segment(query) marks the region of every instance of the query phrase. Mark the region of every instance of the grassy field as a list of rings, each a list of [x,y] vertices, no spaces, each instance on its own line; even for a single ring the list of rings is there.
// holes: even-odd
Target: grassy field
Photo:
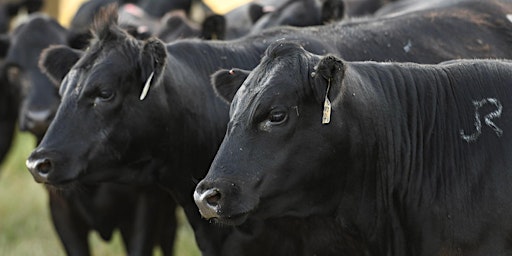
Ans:
[[[19,133],[16,138],[8,156],[0,167],[0,255],[25,256],[56,256],[65,254],[51,223],[47,202],[47,194],[43,186],[35,182],[25,166],[25,160],[33,148],[35,143],[33,138],[30,134]],[[194,240],[192,231],[184,217],[183,212],[178,210],[179,222],[178,236],[175,248],[175,255],[182,256],[191,256],[200,255]],[[125,255],[119,233],[116,233],[112,241],[108,243],[102,241],[96,233],[91,233],[90,240],[93,256],[100,256]],[[160,251],[156,250],[155,255],[161,255]]]

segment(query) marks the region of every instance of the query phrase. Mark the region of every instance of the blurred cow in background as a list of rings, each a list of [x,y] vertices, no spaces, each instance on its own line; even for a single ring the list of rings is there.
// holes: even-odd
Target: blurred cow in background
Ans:
[[[343,19],[345,12],[345,5],[343,0],[290,0],[286,1],[252,1],[233,10],[223,15],[226,21],[225,39],[235,39],[250,34],[256,34],[267,28],[286,25],[300,27],[320,25]]]
[[[1,164],[9,150],[14,136],[16,122],[18,113],[19,97],[19,93],[15,86],[9,83],[8,83],[6,75],[4,73],[0,73],[0,162]],[[22,9],[28,13],[36,12],[42,8],[44,1],[40,0],[23,0],[21,1],[16,1],[0,2],[0,69],[4,70],[4,59],[9,47],[8,33],[11,21]]]
[[[19,128],[23,131],[28,131],[34,134],[40,140],[46,131],[56,111],[60,101],[60,98],[54,84],[47,76],[42,73],[38,67],[38,58],[43,49],[53,44],[66,44],[66,29],[61,26],[58,22],[45,15],[36,13],[29,16],[26,22],[22,23],[13,29],[4,45],[8,45],[8,49],[3,69],[3,73],[6,77],[9,83],[17,88],[20,92],[21,101],[19,115],[18,119],[19,123]]]
[[[343,0],[291,0],[275,8],[276,9],[262,15],[254,24],[250,29],[249,33],[254,34],[258,33],[267,28],[287,25],[291,26],[300,27],[323,25],[327,23],[338,21],[344,18],[345,8]]]
[[[7,33],[9,30],[11,19],[18,15],[18,13],[22,10],[26,11],[26,13],[31,13],[35,12],[40,11],[43,6],[44,2],[43,0],[15,0],[11,1],[6,1],[0,2],[0,34]]]

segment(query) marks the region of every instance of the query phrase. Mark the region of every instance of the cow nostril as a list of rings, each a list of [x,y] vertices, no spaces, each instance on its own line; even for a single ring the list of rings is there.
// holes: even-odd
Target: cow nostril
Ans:
[[[209,219],[215,218],[219,217],[218,210],[220,202],[221,196],[220,191],[216,188],[211,188],[206,190],[206,191],[199,186],[199,188],[195,190],[194,195],[194,200],[199,209],[199,211],[204,218]]]
[[[50,160],[46,159],[45,159],[41,161],[36,165],[36,169],[38,173],[42,176],[47,176],[49,172],[50,172],[52,168],[52,164]]]
[[[220,201],[221,197],[221,195],[219,191],[217,190],[213,190],[211,194],[205,199],[207,203],[211,206],[217,206],[219,201]]]
[[[26,161],[26,166],[36,181],[37,182],[47,182],[48,177],[53,170],[54,166],[53,161],[49,158],[38,158],[31,156]]]

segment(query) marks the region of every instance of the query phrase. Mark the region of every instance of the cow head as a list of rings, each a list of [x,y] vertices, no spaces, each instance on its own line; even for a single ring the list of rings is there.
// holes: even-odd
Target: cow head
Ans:
[[[332,56],[323,58],[306,52],[303,48],[293,43],[282,43],[278,42],[270,46],[260,64],[245,78],[247,73],[240,70],[218,71],[213,79],[217,93],[227,100],[232,99],[229,122],[226,136],[206,177],[197,185],[194,198],[203,217],[227,224],[241,224],[249,214],[264,218],[287,216],[303,217],[314,213],[332,211],[321,207],[324,202],[334,200],[337,196],[334,191],[340,191],[344,174],[334,172],[340,168],[332,165],[332,152],[337,152],[339,162],[349,165],[349,144],[333,140],[333,133],[349,129],[345,122],[337,118],[327,124],[322,124],[323,108],[326,96],[335,104],[341,95],[341,85],[344,81],[344,62]],[[332,113],[338,116],[346,113]]]
[[[44,75],[38,67],[38,60],[41,53],[45,48],[53,44],[65,44],[66,30],[50,17],[39,14],[32,14],[27,21],[16,27],[9,37],[9,41],[3,44],[8,46],[7,54],[2,72],[7,79],[9,83],[20,91],[21,103],[18,120],[19,120],[19,128],[24,131],[28,131],[32,133],[39,139],[43,136],[50,123],[54,116],[60,101],[57,90],[53,83]]]
[[[42,7],[44,3],[43,0],[25,0],[21,1],[4,1],[0,2],[0,33],[7,33],[9,30],[9,25],[12,19],[18,14],[21,9],[25,9],[29,14],[39,11]]]
[[[224,16],[220,15],[213,14],[206,17],[202,23],[201,28],[202,26],[201,33],[201,38],[203,38],[209,40],[223,40],[225,39],[226,27],[226,20]]]
[[[117,25],[117,6],[110,6],[101,12],[96,19],[93,30],[94,38],[89,47],[81,56],[77,52],[65,47],[54,47],[44,54],[41,64],[46,72],[55,80],[61,80],[59,91],[62,100],[54,120],[41,143],[30,155],[26,164],[36,181],[56,185],[63,185],[78,180],[85,182],[107,181],[119,177],[115,172],[124,167],[135,172],[123,177],[135,181],[140,178],[137,171],[151,163],[152,151],[161,146],[148,144],[147,141],[158,141],[160,131],[165,129],[162,118],[156,117],[165,113],[167,109],[163,86],[159,86],[163,79],[167,55],[164,44],[158,39],[152,38],[142,41],[137,40]],[[58,62],[48,61],[59,58],[66,59]],[[145,175],[146,179],[151,179],[150,175]]]

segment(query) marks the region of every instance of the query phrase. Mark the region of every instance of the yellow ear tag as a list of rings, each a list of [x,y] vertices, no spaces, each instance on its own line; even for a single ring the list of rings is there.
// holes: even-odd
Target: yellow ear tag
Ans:
[[[322,124],[328,124],[330,123],[331,111],[331,103],[329,99],[328,100],[328,95],[330,87],[330,79],[328,79],[328,84],[324,102],[323,115],[322,120]]]

